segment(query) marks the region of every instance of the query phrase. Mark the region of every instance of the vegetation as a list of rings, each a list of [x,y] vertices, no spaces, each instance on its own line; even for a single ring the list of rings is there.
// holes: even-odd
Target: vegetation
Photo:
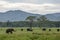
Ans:
[[[21,29],[23,28],[16,27],[18,28],[14,28],[16,32],[15,32],[12,34],[7,34],[5,33],[6,29],[9,29],[7,27],[3,28],[0,28],[0,40],[60,40],[60,30],[59,32],[56,30],[60,28],[47,28],[46,31],[41,30],[44,28],[35,27],[33,28],[33,32],[30,31],[30,32],[27,31],[25,26],[25,29],[24,27],[22,32]],[[48,30],[51,29],[51,31]]]
[[[29,28],[36,27],[60,27],[60,21],[52,21],[48,20],[45,16],[35,17],[37,16],[30,16],[28,17],[27,17],[25,21],[18,21],[10,22],[9,20],[6,22],[0,22],[0,27],[31,27]]]
[[[60,28],[57,27],[60,27],[60,21],[52,21],[48,20],[45,16],[35,17],[37,16],[30,16],[28,17],[27,17],[25,21],[20,21],[10,22],[9,20],[6,22],[0,22],[0,40],[60,40]],[[14,34],[7,34],[6,31],[8,28],[14,28],[15,32],[12,33]],[[27,31],[28,27],[32,28],[33,31]]]
[[[32,28],[32,27],[34,20],[36,17],[34,16],[30,16],[25,19],[28,20],[28,21],[30,25],[31,30]]]

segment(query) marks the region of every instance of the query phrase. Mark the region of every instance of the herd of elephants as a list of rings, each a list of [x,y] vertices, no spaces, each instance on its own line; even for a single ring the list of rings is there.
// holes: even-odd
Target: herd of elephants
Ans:
[[[10,29],[6,29],[6,33],[8,34],[11,33],[11,34],[16,31],[12,28],[8,28]],[[33,31],[33,30],[28,28],[27,31]],[[20,30],[23,31],[23,29]]]
[[[6,33],[9,34],[10,33],[11,34],[16,31],[14,30],[16,29],[11,28],[7,28],[9,29],[6,29]],[[33,31],[33,29],[27,28],[27,31]],[[46,31],[46,28],[43,28],[42,31]],[[58,33],[60,30],[60,29],[57,29]],[[24,29],[21,29],[22,32]],[[51,29],[48,30],[51,31]]]

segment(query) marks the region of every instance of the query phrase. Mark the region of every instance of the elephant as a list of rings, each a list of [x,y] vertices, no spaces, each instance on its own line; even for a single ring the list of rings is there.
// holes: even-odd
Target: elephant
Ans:
[[[41,29],[44,31],[46,31],[46,28]]]
[[[13,31],[16,31],[12,28],[8,28],[10,29],[6,29],[6,32],[7,34],[11,33],[12,35]]]
[[[33,31],[33,29],[29,29],[28,27],[27,31]]]

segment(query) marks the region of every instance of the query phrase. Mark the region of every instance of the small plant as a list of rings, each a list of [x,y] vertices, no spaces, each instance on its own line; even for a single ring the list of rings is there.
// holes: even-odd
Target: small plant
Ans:
[[[48,30],[51,31],[51,29]]]
[[[20,30],[23,31],[23,29]]]

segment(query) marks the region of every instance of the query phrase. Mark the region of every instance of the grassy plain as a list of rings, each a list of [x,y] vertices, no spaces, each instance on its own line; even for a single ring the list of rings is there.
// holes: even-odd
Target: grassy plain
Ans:
[[[21,32],[21,28],[18,27],[14,28],[16,32],[15,32],[12,34],[7,34],[5,33],[6,29],[9,29],[6,27],[4,28],[0,28],[0,40],[60,40],[60,30],[58,33],[57,30],[59,28],[46,28],[46,31],[42,31],[42,28],[34,27],[32,32],[30,31],[25,30],[27,29],[28,28],[23,28],[24,30],[22,31]],[[51,29],[51,31],[48,30]]]

